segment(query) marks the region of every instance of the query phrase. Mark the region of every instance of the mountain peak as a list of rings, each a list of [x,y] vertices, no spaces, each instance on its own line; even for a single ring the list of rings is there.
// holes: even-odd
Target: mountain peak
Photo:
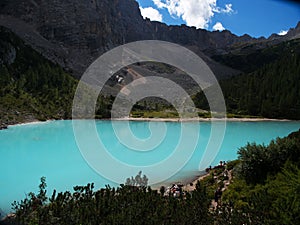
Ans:
[[[286,35],[285,35],[288,40],[295,39],[296,39],[300,38],[300,21],[299,21],[296,26],[295,28],[291,28]]]

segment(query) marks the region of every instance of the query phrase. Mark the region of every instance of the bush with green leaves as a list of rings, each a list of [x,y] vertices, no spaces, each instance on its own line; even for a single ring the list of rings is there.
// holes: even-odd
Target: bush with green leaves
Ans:
[[[279,172],[283,167],[286,161],[288,160],[297,164],[300,165],[300,140],[297,135],[300,131],[291,134],[285,138],[279,138],[270,142],[269,146],[254,144],[248,144],[244,147],[240,148],[238,152],[240,163],[241,161],[240,170],[240,175],[245,179],[247,183],[263,183],[266,179],[268,175],[273,175]]]
[[[140,173],[134,178],[130,179],[129,185],[122,185],[116,189],[109,186],[100,190],[94,191],[94,184],[89,184],[85,186],[76,186],[73,193],[69,192],[62,192],[57,194],[55,190],[49,199],[45,198],[46,190],[45,192],[46,185],[44,177],[41,181],[39,194],[30,193],[27,198],[19,203],[15,202],[13,207],[16,211],[17,220],[22,224],[64,225],[77,224],[88,224],[92,225],[107,224],[186,224],[210,224],[211,220],[208,208],[210,200],[207,196],[205,187],[198,183],[196,186],[196,190],[178,198],[170,196],[165,196],[157,191],[145,186],[148,178]]]

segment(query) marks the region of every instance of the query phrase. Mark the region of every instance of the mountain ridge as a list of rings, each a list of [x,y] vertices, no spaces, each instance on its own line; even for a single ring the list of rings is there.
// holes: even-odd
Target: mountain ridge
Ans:
[[[20,0],[14,1],[0,0],[0,25],[8,28],[17,34],[36,50],[52,61],[59,64],[67,70],[72,72],[76,77],[80,77],[88,66],[98,57],[105,52],[117,46],[134,41],[147,40],[161,40],[176,43],[193,50],[200,57],[204,55],[209,58],[214,55],[218,55],[225,54],[241,46],[251,44],[255,44],[256,48],[265,46],[268,44],[275,44],[285,40],[290,39],[300,34],[300,26],[297,27],[285,36],[278,36],[267,39],[261,38],[253,38],[248,35],[238,36],[227,30],[221,32],[217,31],[212,32],[183,25],[178,26],[174,25],[169,26],[163,23],[150,21],[149,19],[143,19],[140,12],[138,4],[135,0],[93,0],[89,1],[79,0],[72,1],[52,0],[48,1],[42,0]],[[216,63],[212,59],[207,59],[206,62],[210,61],[212,70],[217,67]],[[222,77],[225,75],[218,75],[219,68],[215,70],[216,76]],[[235,73],[227,76],[235,75]]]

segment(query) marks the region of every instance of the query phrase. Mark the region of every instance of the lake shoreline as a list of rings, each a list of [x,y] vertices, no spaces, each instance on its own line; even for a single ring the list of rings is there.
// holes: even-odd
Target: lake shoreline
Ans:
[[[223,121],[230,122],[286,122],[293,121],[295,120],[281,119],[258,118],[185,118],[181,119],[175,118],[142,118],[124,117],[126,118],[108,119],[96,119],[96,121],[126,121],[149,122],[218,122],[216,121],[225,122]],[[172,182],[162,182],[160,186],[165,186],[170,185],[173,183],[180,183],[187,187],[192,183],[195,185],[197,181],[203,179],[207,174],[208,173],[204,170],[202,171],[198,171],[197,174],[185,177],[179,180]],[[54,121],[62,121],[60,120],[50,120],[42,121],[36,120],[28,121],[30,120],[26,121],[27,122],[7,125],[8,126],[4,129],[9,129],[9,127],[14,126],[18,126],[38,124],[42,124]],[[156,186],[155,188],[159,187],[155,185]]]
[[[278,122],[299,121],[297,120],[281,119],[259,118],[199,118],[201,117],[195,118],[139,118],[129,117],[126,117],[122,118],[117,118],[97,119],[94,120],[98,121],[127,121],[148,122],[219,122],[217,121],[223,122],[225,121],[228,122]],[[11,126],[26,125],[33,124],[46,123],[50,121],[60,121],[58,120],[50,120],[42,121],[34,119],[35,120],[29,120],[22,122],[13,123],[6,122],[8,123],[1,123],[0,126],[0,130],[4,130],[9,128]],[[68,119],[71,120],[73,119]],[[84,120],[86,119],[81,119]]]
[[[137,121],[148,122],[146,121],[153,122],[206,122],[217,121],[240,122],[265,122],[270,121],[281,122],[279,121],[285,122],[292,121],[294,120],[284,119],[279,119],[259,118],[203,118],[199,117],[193,118],[141,118],[127,117],[123,117],[125,118],[120,118],[108,119],[106,120],[123,121]]]
[[[4,130],[7,129],[12,126],[20,126],[34,124],[41,124],[46,123],[52,121],[56,121],[54,120],[50,120],[42,121],[34,119],[35,120],[28,120],[23,122],[11,123],[1,123],[0,126],[0,130]]]

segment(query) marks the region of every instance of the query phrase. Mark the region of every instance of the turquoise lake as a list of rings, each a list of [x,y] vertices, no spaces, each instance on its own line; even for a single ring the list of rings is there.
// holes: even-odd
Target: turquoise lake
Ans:
[[[87,143],[80,143],[85,147],[79,148],[74,135],[72,121],[53,121],[43,123],[10,126],[9,129],[0,131],[0,209],[6,213],[11,211],[11,203],[15,200],[24,199],[26,193],[37,192],[40,178],[45,175],[47,182],[48,197],[52,194],[54,188],[58,191],[72,190],[72,186],[83,185],[93,182],[98,189],[108,184],[118,186],[109,176],[120,176],[125,181],[127,177],[122,177],[125,172],[122,168],[121,163],[128,166],[134,165],[132,176],[135,176],[137,171],[142,170],[153,184],[166,178],[165,184],[177,181],[183,181],[194,178],[208,165],[217,165],[220,160],[225,161],[236,159],[238,149],[250,142],[262,143],[267,144],[276,137],[283,137],[300,128],[300,122],[291,121],[237,122],[227,122],[224,139],[219,149],[216,150],[213,160],[207,161],[202,157],[206,149],[211,133],[211,122],[184,122],[184,136],[182,132],[181,122],[128,122],[132,134],[138,138],[136,142],[128,136],[127,123],[123,121],[114,122],[115,129],[119,132],[115,134],[111,121],[96,121],[96,129],[101,140],[103,148],[108,151],[108,156],[116,160],[112,163],[101,155],[101,151],[93,156],[92,148],[96,150],[100,148],[92,138],[93,134],[88,128],[94,124],[89,121],[80,121],[83,128],[77,135],[81,132]],[[188,151],[191,157],[186,164],[182,160]],[[161,162],[164,167],[152,169]],[[170,159],[169,164],[165,164],[166,159]],[[166,177],[173,173],[178,172],[171,177]],[[122,143],[122,137],[126,143]],[[145,173],[148,168],[149,174]],[[178,142],[182,143],[180,148]],[[174,151],[179,147],[178,152]],[[200,160],[202,163],[199,168]],[[143,170],[144,165],[147,169]]]

